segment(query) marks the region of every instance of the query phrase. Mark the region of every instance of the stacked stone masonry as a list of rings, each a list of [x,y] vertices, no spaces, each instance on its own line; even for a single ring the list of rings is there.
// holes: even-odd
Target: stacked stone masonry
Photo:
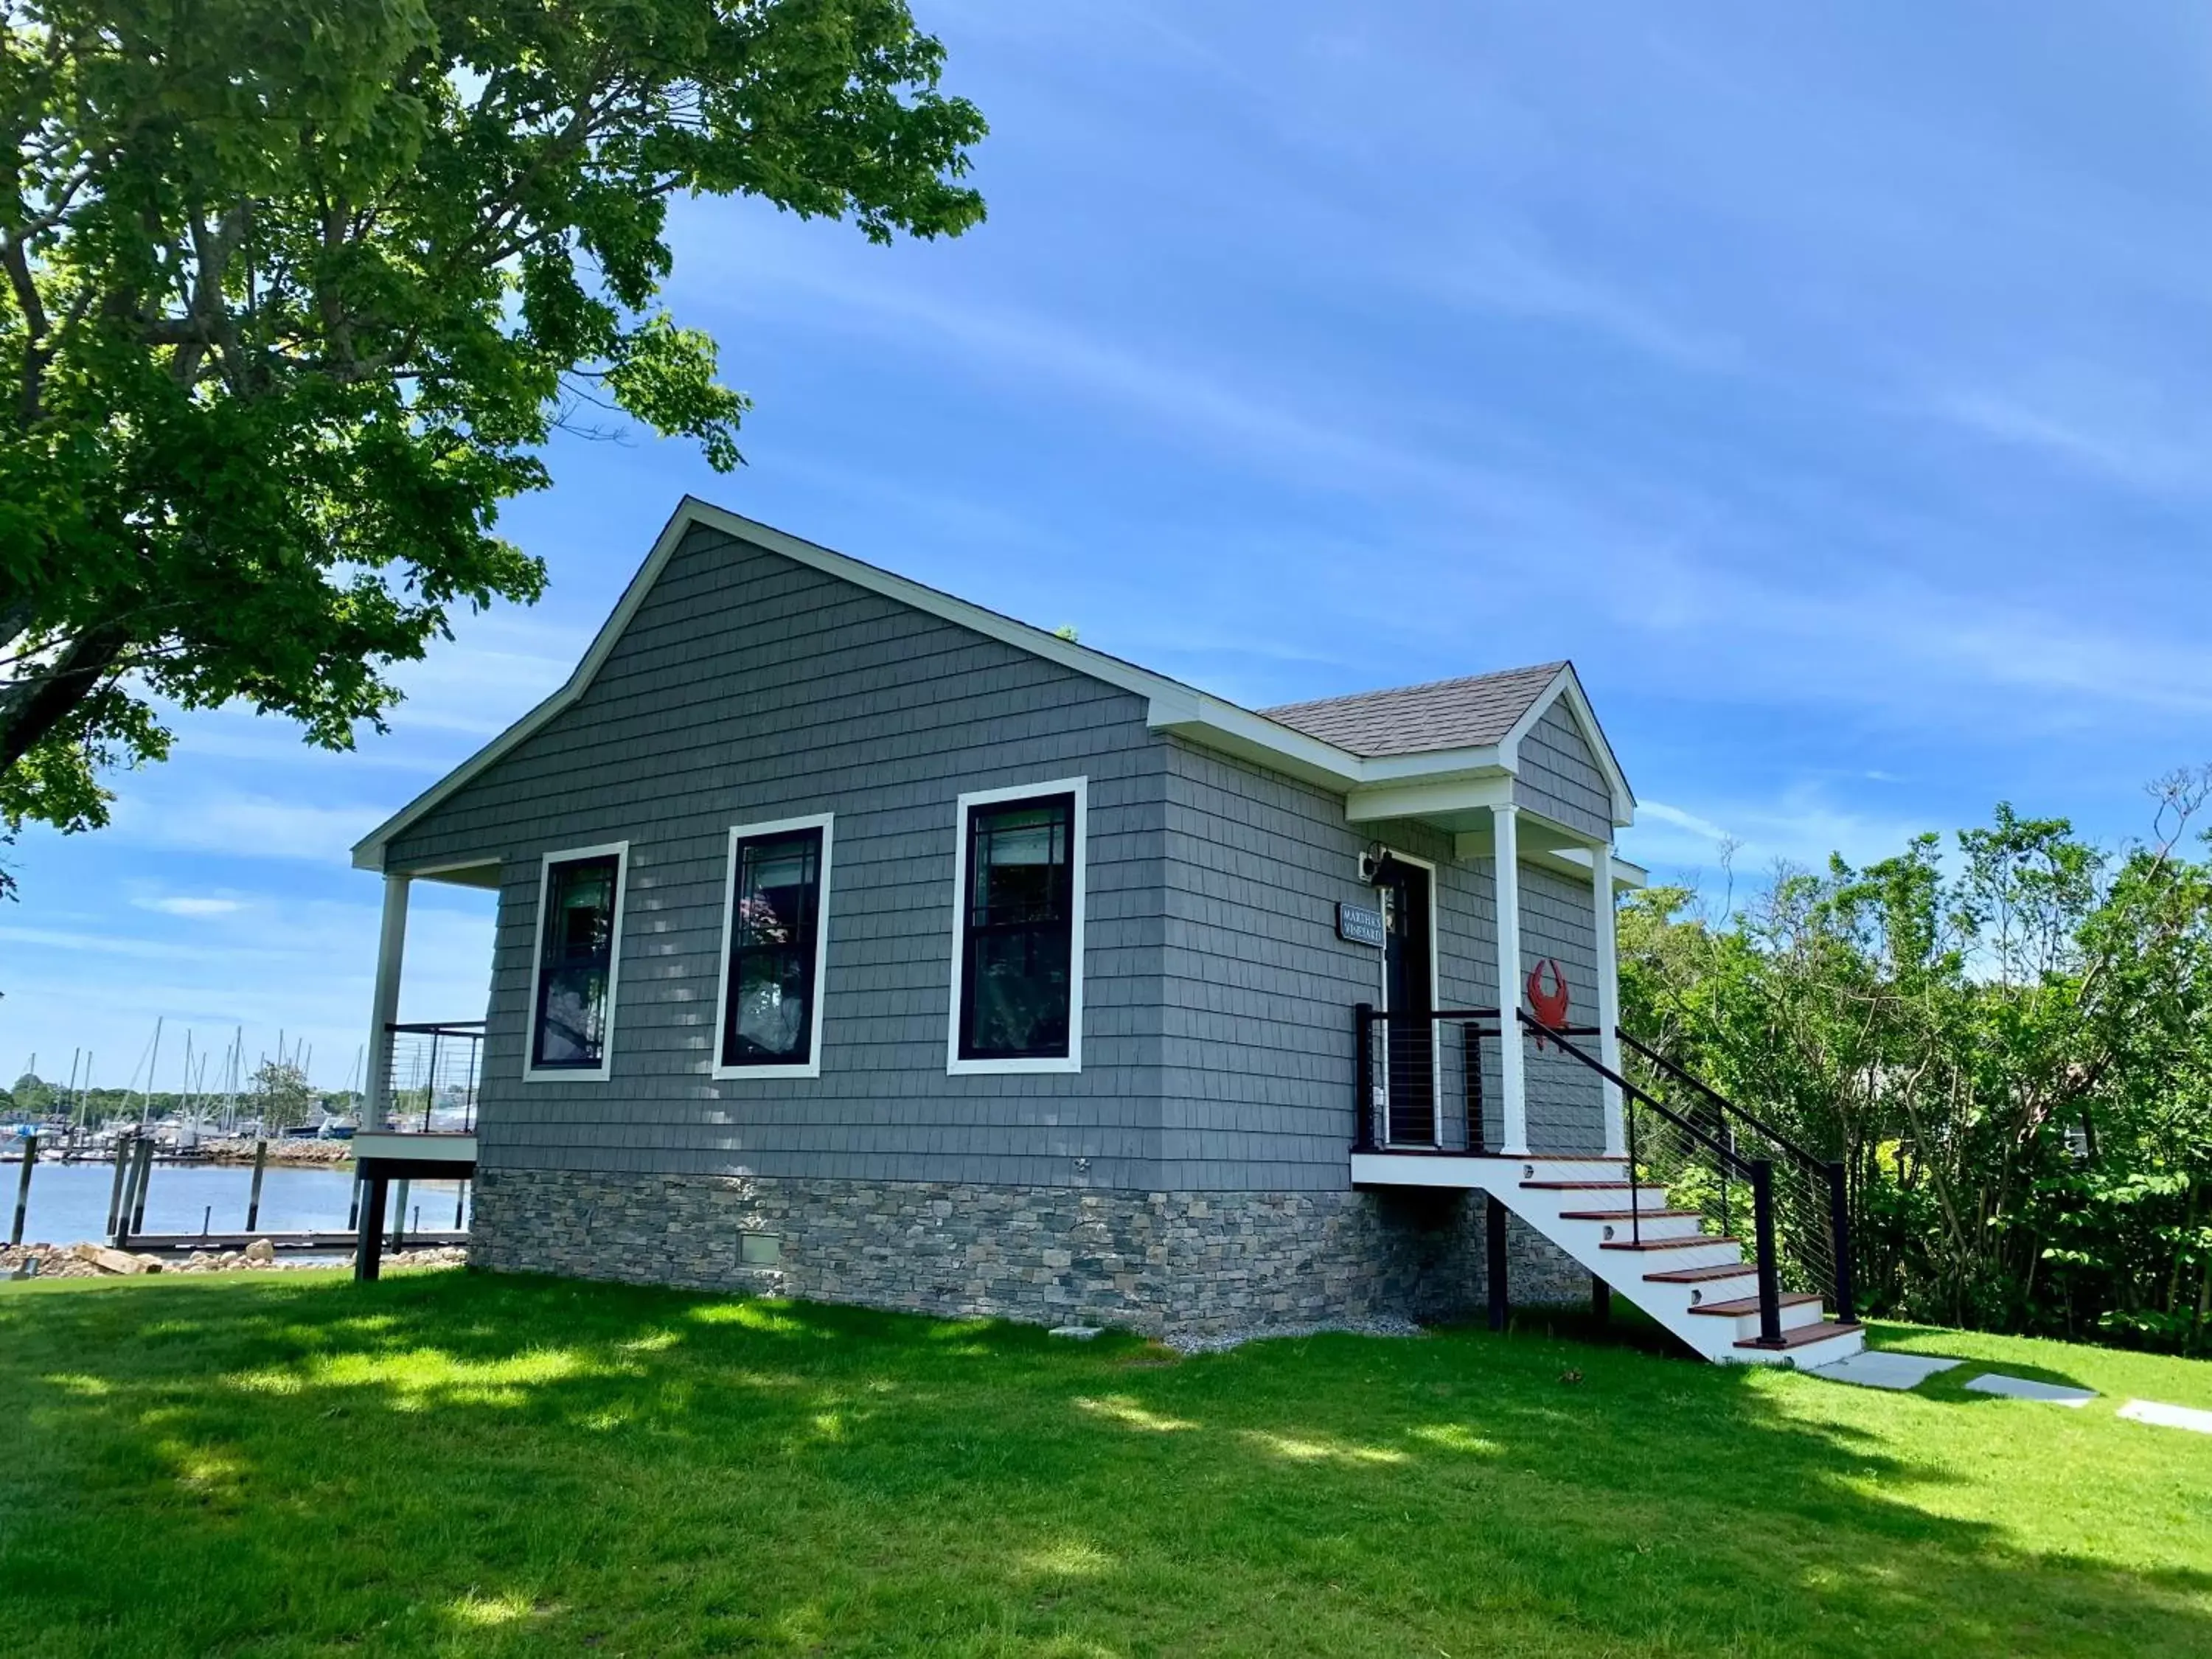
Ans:
[[[989,1316],[1044,1323],[1095,1322],[1161,1336],[1199,1337],[1395,1315],[1428,1322],[1467,1316],[1486,1303],[1480,1195],[1443,1192],[1147,1193],[1076,1188],[505,1170],[480,1176],[469,1259],[481,1267],[790,1296],[945,1316]],[[1509,1282],[1515,1304],[1575,1301],[1589,1293],[1583,1270],[1516,1220],[1509,1228]]]

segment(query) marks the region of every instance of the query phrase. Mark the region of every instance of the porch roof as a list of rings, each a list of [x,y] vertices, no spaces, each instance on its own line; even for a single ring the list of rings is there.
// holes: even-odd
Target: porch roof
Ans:
[[[1265,717],[1366,758],[1494,745],[1504,740],[1571,665],[1557,661],[1528,667],[1267,708],[1258,711]]]

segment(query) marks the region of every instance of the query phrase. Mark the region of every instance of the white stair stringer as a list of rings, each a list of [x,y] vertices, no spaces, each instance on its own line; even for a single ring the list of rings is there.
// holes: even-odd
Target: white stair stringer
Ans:
[[[1846,1358],[1863,1349],[1863,1333],[1855,1325],[1835,1327],[1833,1334],[1782,1349],[1740,1346],[1759,1335],[1757,1268],[1736,1242],[1701,1237],[1696,1217],[1669,1210],[1664,1187],[1639,1182],[1635,1193],[1636,1221],[1632,1227],[1625,1160],[1589,1158],[1401,1155],[1355,1152],[1352,1174],[1355,1185],[1419,1185],[1484,1191],[1702,1356],[1717,1363],[1779,1364],[1807,1369]],[[1785,1335],[1826,1324],[1826,1314],[1817,1297],[1785,1297],[1780,1320]],[[1648,1275],[1736,1266],[1741,1272],[1682,1282]],[[1626,1248],[1634,1238],[1652,1248]]]

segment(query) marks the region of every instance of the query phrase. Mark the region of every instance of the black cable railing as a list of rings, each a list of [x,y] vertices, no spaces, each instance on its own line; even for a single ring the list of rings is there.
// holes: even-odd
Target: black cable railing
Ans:
[[[1576,1042],[1604,1035],[1598,1026],[1549,1026],[1516,1008],[1513,1016],[1525,1041],[1555,1049],[1613,1086],[1621,1094],[1629,1240],[1642,1244],[1644,1217],[1664,1209],[1696,1211],[1701,1230],[1727,1239],[1748,1224],[1750,1266],[1758,1285],[1761,1343],[1780,1346],[1780,1298],[1785,1289],[1817,1291],[1844,1322],[1855,1319],[1848,1203],[1843,1165],[1821,1160],[1639,1039],[1620,1030],[1619,1040],[1650,1073],[1644,1082],[1623,1074]],[[1355,1006],[1355,1152],[1482,1155],[1497,1143],[1486,1118],[1486,1069],[1502,1036],[1501,1011],[1487,1007],[1395,1014],[1363,1003]]]
[[[1516,1018],[1529,1035],[1553,1044],[1621,1091],[1632,1243],[1641,1245],[1645,1186],[1664,1188],[1666,1208],[1696,1208],[1702,1224],[1716,1224],[1716,1237],[1732,1238],[1747,1208],[1753,1232],[1748,1254],[1755,1279],[1759,1328],[1757,1346],[1784,1346],[1781,1322],[1781,1279],[1773,1159],[1744,1156],[1724,1126],[1703,1126],[1676,1110],[1574,1042],[1572,1028],[1551,1027],[1516,1008]]]
[[[484,1021],[387,1024],[387,1051],[383,1060],[392,1127],[404,1131],[467,1133],[474,1128]]]
[[[1740,1105],[1650,1045],[1624,1030],[1619,1033],[1620,1042],[1653,1072],[1652,1083],[1686,1091],[1692,1101],[1676,1108],[1684,1115],[1704,1121],[1739,1151],[1748,1144],[1774,1165],[1780,1269],[1792,1282],[1790,1288],[1817,1291],[1826,1297],[1838,1321],[1855,1321],[1855,1291],[1846,1167],[1842,1162],[1822,1159],[1753,1111]]]

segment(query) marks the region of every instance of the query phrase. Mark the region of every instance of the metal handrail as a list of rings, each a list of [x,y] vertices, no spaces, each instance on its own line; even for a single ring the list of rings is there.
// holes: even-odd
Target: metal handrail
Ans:
[[[1573,1028],[1552,1027],[1522,1010],[1515,1010],[1520,1023],[1557,1045],[1566,1053],[1686,1133],[1747,1179],[1753,1162],[1747,1159],[1595,1058],[1567,1040],[1566,1033]]]
[[[1653,1066],[1698,1091],[1718,1109],[1724,1124],[1729,1115],[1741,1120],[1825,1188],[1826,1227],[1832,1259],[1828,1264],[1838,1318],[1848,1322],[1855,1319],[1855,1277],[1849,1212],[1847,1166],[1841,1161],[1820,1158],[1748,1109],[1725,1097],[1708,1083],[1624,1029],[1616,1028],[1617,1036]]]
[[[1780,1322],[1780,1284],[1772,1189],[1773,1165],[1770,1159],[1747,1159],[1567,1039],[1563,1028],[1553,1027],[1516,1007],[1517,1021],[1586,1066],[1710,1152],[1724,1170],[1732,1169],[1751,1185],[1753,1209],[1753,1264],[1757,1288],[1760,1346],[1778,1348],[1784,1345]],[[1630,1134],[1626,1169],[1632,1239],[1640,1245],[1640,1202],[1633,1113],[1626,1113]]]
[[[1638,1054],[1671,1076],[1697,1091],[1727,1114],[1739,1117],[1797,1162],[1808,1167],[1820,1167],[1825,1163],[1774,1128],[1748,1109],[1726,1097],[1704,1080],[1624,1029],[1616,1028],[1615,1035]]]

